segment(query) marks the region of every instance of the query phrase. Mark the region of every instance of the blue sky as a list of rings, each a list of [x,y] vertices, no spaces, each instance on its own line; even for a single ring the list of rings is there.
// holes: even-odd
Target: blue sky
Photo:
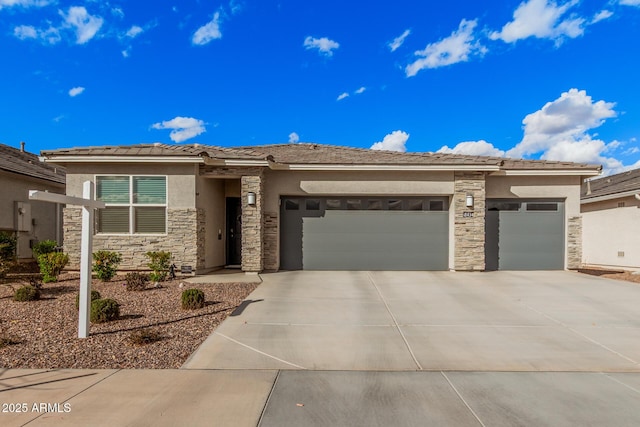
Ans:
[[[640,0],[580,1],[539,0],[488,2],[453,0],[441,3],[403,0],[368,2],[271,0],[192,1],[0,0],[0,109],[0,142],[14,146],[25,140],[29,151],[92,145],[126,145],[146,142],[193,143],[227,146],[306,142],[412,151],[441,151],[600,163],[611,173],[640,165]]]

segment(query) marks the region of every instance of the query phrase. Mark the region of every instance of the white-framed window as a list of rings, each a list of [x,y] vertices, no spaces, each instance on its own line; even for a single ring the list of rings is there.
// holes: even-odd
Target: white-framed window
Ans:
[[[167,215],[167,177],[152,175],[99,175],[95,177],[96,187],[96,199],[105,202],[106,208],[97,210],[97,232],[104,234],[165,234],[167,229],[166,219]]]

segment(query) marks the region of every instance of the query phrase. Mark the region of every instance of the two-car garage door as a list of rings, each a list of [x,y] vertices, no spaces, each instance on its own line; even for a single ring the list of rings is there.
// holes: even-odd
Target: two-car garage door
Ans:
[[[448,269],[448,197],[421,198],[417,197],[395,198],[373,197],[345,197],[319,198],[283,197],[281,203],[281,229],[280,248],[281,270],[444,270]]]

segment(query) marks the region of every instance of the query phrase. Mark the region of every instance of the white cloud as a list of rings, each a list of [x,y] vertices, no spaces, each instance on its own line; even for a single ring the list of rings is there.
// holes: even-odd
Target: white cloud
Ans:
[[[205,45],[216,39],[220,39],[222,37],[222,33],[220,31],[220,13],[218,10],[214,15],[212,20],[203,26],[200,27],[194,34],[192,38],[192,43],[196,45]]]
[[[133,25],[126,33],[125,35],[130,38],[134,38],[144,32],[144,30],[142,27],[135,25]]]
[[[613,16],[613,12],[612,12],[608,10],[601,10],[601,11],[595,14],[590,23],[593,24],[607,19]]]
[[[469,60],[470,56],[475,55],[481,56],[488,52],[486,48],[476,41],[473,32],[477,24],[477,20],[470,21],[463,19],[460,24],[458,29],[449,36],[435,43],[428,44],[424,50],[416,51],[414,55],[423,57],[408,65],[405,69],[406,77],[415,76],[419,71],[426,68],[429,69],[441,67]]]
[[[502,157],[506,154],[504,151],[497,148],[490,143],[484,140],[480,140],[478,141],[469,141],[458,143],[455,147],[451,148],[444,146],[436,152],[440,153],[461,154],[479,156],[487,156]]]
[[[70,97],[75,97],[81,94],[85,91],[85,88],[83,87],[77,86],[79,87],[75,87],[69,90],[68,93]]]
[[[336,42],[325,37],[320,38],[316,38],[309,36],[305,38],[303,46],[307,49],[317,49],[320,54],[324,54],[326,56],[333,56],[333,49],[338,49],[340,45]]]
[[[299,139],[299,135],[295,132],[291,132],[293,133],[289,134],[289,143],[298,143],[300,138]]]
[[[616,117],[617,113],[613,110],[615,103],[601,101],[595,101],[583,90],[579,90],[574,88],[562,94],[558,99],[547,103],[539,110],[526,116],[523,121],[524,127],[523,140],[505,154],[509,157],[522,157],[539,153],[541,159],[549,160],[570,161],[583,163],[602,164],[609,173],[621,170],[625,167],[621,161],[610,155],[621,145],[619,141],[604,142],[588,132],[602,125],[606,119]]]
[[[119,7],[115,7],[111,9],[112,16],[113,15],[119,18],[123,18],[125,15],[123,10]]]
[[[507,43],[511,43],[530,37],[554,40],[559,45],[565,37],[575,38],[584,34],[585,19],[574,15],[565,16],[569,9],[578,4],[579,0],[572,0],[560,5],[552,0],[529,0],[521,3],[513,13],[513,20],[504,25],[501,31],[495,31],[488,36],[494,40],[499,39]]]
[[[406,143],[410,135],[400,130],[396,130],[385,136],[382,141],[374,143],[370,148],[373,150],[385,150],[402,152],[406,152]]]
[[[121,53],[124,58],[128,58],[131,54],[131,47],[129,47],[126,49],[121,51]]]
[[[174,142],[178,143],[197,136],[205,132],[206,132],[205,123],[203,121],[194,118],[177,116],[173,119],[153,124],[151,127],[154,129],[172,129],[170,137]]]
[[[366,91],[366,87],[361,87],[354,92],[356,94],[361,94]]]
[[[57,28],[51,27],[45,30],[36,29],[35,27],[31,26],[22,25],[14,28],[14,36],[21,40],[25,40],[30,39],[39,40],[46,44],[52,45],[56,44],[61,41],[61,36],[59,31]]]
[[[337,97],[337,101],[343,100],[344,99],[350,96],[349,95],[347,92],[345,92],[341,94]]]
[[[406,29],[401,35],[397,37],[392,41],[388,43],[388,46],[392,53],[393,52],[402,46],[406,38],[410,35],[411,31],[410,29]]]
[[[620,0],[620,2],[618,2],[622,5],[635,6],[640,6],[640,0]]]
[[[79,7],[75,6],[69,8],[67,13],[60,11],[60,15],[64,18],[66,26],[72,28],[76,34],[76,44],[84,44],[91,40],[97,33],[103,25],[104,21],[101,17],[90,15],[84,7]]]
[[[25,8],[32,7],[43,7],[48,5],[52,2],[48,0],[0,0],[0,9],[12,7],[17,6]]]

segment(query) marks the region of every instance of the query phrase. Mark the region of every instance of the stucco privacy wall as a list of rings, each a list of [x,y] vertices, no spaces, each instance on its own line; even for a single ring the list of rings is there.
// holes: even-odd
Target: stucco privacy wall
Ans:
[[[19,259],[32,258],[32,252],[28,242],[32,239],[40,241],[49,239],[58,241],[62,238],[61,234],[62,229],[57,227],[62,223],[61,210],[59,206],[53,203],[41,202],[29,200],[28,190],[38,190],[64,194],[64,184],[57,185],[43,180],[6,173],[0,171],[0,218],[0,230],[14,231],[18,222],[16,201],[30,205],[30,219],[23,224],[29,230],[19,231],[17,235],[17,255]]]
[[[634,196],[591,203],[582,204],[583,230],[583,263],[590,265],[597,265],[605,267],[613,267],[640,268],[640,244],[638,244],[638,236],[640,236],[640,202]],[[624,203],[624,206],[618,207],[618,203]]]
[[[552,198],[565,199],[565,240],[566,244],[565,259],[565,268],[574,269],[580,267],[582,246],[582,223],[580,211],[580,190],[581,178],[577,176],[488,176],[486,180],[486,199],[501,198]]]
[[[198,270],[204,269],[205,255],[204,229],[206,217],[204,209],[196,209],[196,184],[197,166],[188,164],[176,165],[136,164],[134,168],[127,164],[86,164],[80,165],[70,164],[67,169],[67,195],[81,197],[83,183],[88,180],[94,182],[96,175],[167,175],[167,196],[167,234],[149,235],[111,235],[95,234],[93,250],[112,250],[120,252],[124,257],[120,267],[124,269],[144,268],[148,261],[144,254],[148,251],[170,251],[173,256],[173,261],[177,266],[189,265]],[[77,269],[79,265],[81,214],[80,208],[70,206],[64,209],[64,250],[70,257],[69,268]]]

